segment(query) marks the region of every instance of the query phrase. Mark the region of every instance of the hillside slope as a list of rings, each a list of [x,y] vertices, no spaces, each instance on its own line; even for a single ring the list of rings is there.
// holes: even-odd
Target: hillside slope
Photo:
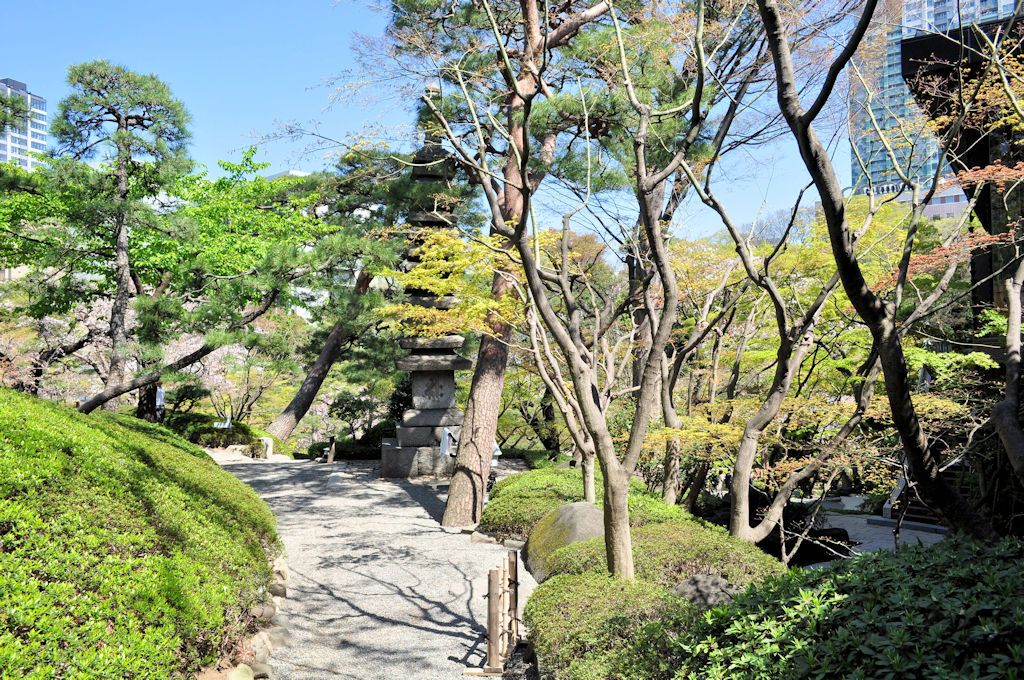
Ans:
[[[0,678],[165,678],[180,675],[216,658],[221,646],[244,625],[243,611],[260,597],[270,578],[267,555],[278,547],[273,514],[253,492],[215,464],[201,450],[160,427],[127,417],[104,413],[83,416],[70,409],[8,390],[0,390]]]

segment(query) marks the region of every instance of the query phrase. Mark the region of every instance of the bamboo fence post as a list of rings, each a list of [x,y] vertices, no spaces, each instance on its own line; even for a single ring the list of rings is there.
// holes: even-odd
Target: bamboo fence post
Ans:
[[[510,631],[511,645],[513,650],[519,641],[518,598],[518,552],[513,550],[509,552],[508,559],[510,568],[509,575],[510,600],[508,610],[510,622]]]
[[[501,636],[499,632],[501,624],[500,620],[501,594],[502,589],[501,578],[501,570],[496,568],[489,571],[488,586],[488,618],[487,661],[484,672],[501,672],[503,668],[500,652]]]

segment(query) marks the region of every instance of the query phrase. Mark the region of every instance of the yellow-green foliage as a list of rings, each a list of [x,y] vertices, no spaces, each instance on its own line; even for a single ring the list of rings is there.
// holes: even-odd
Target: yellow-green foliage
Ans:
[[[225,637],[239,632],[241,610],[255,602],[269,581],[268,552],[277,546],[273,514],[253,492],[217,466],[200,449],[162,428],[129,417],[103,413],[85,416],[55,404],[7,390],[0,390],[0,675],[5,678],[169,678],[215,659]]]

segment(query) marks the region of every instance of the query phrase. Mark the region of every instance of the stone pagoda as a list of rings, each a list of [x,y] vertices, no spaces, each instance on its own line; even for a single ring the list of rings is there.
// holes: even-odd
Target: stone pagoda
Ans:
[[[411,478],[423,476],[450,476],[454,469],[454,444],[442,455],[442,436],[446,428],[456,439],[459,435],[464,415],[455,405],[455,371],[470,369],[473,362],[455,353],[464,343],[465,339],[457,334],[431,338],[406,337],[400,340],[400,347],[410,350],[410,354],[396,362],[397,369],[411,372],[413,408],[405,411],[396,429],[396,438],[383,441],[381,476],[391,478]],[[454,162],[437,140],[428,137],[424,146],[413,157],[412,179],[419,184],[436,184],[441,192],[454,176]],[[407,268],[415,267],[420,262],[417,247],[421,243],[416,233],[423,228],[455,228],[455,220],[450,210],[432,204],[410,212],[406,221],[409,227],[408,246],[405,256]],[[459,303],[454,296],[438,296],[426,290],[407,289],[407,301],[414,305],[439,309],[452,309]]]

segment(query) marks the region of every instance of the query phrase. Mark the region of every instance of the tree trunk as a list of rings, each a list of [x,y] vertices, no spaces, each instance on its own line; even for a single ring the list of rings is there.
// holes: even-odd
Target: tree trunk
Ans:
[[[581,457],[581,467],[583,479],[584,497],[584,501],[590,503],[596,503],[596,490],[594,457],[594,453],[583,453]]]
[[[665,503],[671,505],[676,504],[679,487],[679,474],[680,442],[678,438],[672,438],[666,441],[665,450],[665,455],[663,465],[663,491],[662,496]]]
[[[341,319],[334,325],[326,340],[325,344],[306,377],[294,396],[281,414],[277,416],[266,431],[283,442],[288,439],[297,425],[308,411],[316,397],[331,368],[340,355],[342,346],[349,339],[343,323],[346,319]],[[365,271],[358,274],[353,292],[357,297],[365,294],[372,279],[371,275]],[[351,303],[346,312],[354,311]]]
[[[109,334],[111,345],[109,368],[105,388],[109,389],[123,382],[126,358],[124,354],[127,342],[127,312],[132,286],[129,252],[129,241],[126,205],[128,194],[128,149],[122,149],[119,144],[116,172],[117,182],[116,190],[118,205],[114,214],[115,237],[115,266],[116,290],[110,315]],[[104,409],[112,410],[116,409],[116,401],[110,400],[104,403]],[[125,124],[119,126],[126,129]]]
[[[556,424],[555,415],[555,405],[553,397],[545,384],[545,390],[544,395],[541,400],[539,412],[540,420],[540,428],[537,433],[540,442],[545,449],[557,455],[561,448],[561,444]]]
[[[710,467],[708,463],[701,462],[698,466],[692,477],[682,501],[682,506],[688,513],[693,514],[699,496],[705,485]]]
[[[615,470],[603,465],[605,479],[604,490],[604,519],[606,552],[608,567],[611,574],[621,578],[635,578],[628,508],[628,477],[621,467]]]
[[[135,416],[140,419],[155,423],[158,421],[157,410],[157,383],[153,382],[143,387],[140,391]]]
[[[489,473],[497,427],[498,414],[508,357],[508,341],[511,335],[511,327],[494,315],[490,324],[495,334],[482,336],[472,380],[445,511],[442,521],[442,526],[468,526],[478,522],[483,510],[487,477]],[[495,273],[491,291],[497,300],[513,289],[508,274],[499,271]]]
[[[1018,416],[1020,404],[1022,302],[1021,304],[1022,281],[1024,281],[1024,261],[1018,266],[1015,278],[1005,280],[1008,304],[1007,317],[1007,328],[1005,344],[1007,357],[1004,399],[992,407],[992,421],[1016,476],[1024,483],[1024,433]]]

